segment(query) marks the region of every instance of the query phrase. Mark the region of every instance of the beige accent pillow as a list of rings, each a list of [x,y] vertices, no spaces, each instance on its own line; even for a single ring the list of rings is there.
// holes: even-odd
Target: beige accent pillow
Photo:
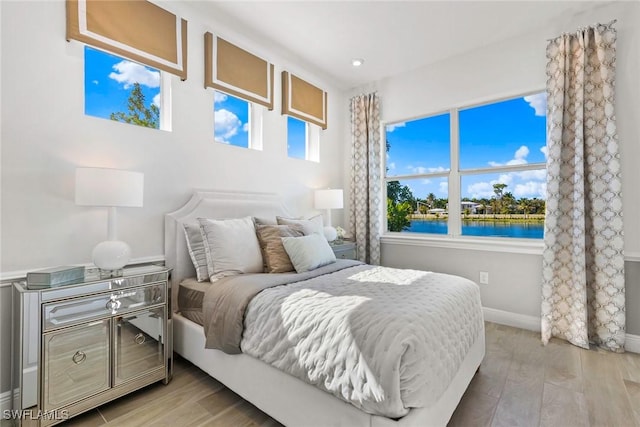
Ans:
[[[278,216],[276,217],[278,225],[298,225],[302,226],[305,235],[315,234],[319,234],[324,235],[323,226],[323,216],[320,214],[307,219],[302,219],[286,218]]]
[[[281,273],[294,271],[294,268],[287,253],[286,252],[282,242],[282,237],[299,237],[304,235],[303,228],[299,225],[256,225],[256,232],[265,264],[265,271],[268,273]]]

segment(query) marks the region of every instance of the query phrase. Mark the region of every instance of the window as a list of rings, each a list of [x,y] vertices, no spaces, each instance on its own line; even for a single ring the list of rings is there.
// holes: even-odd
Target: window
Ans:
[[[314,124],[306,122],[290,116],[287,116],[287,149],[288,157],[319,162],[319,148],[320,128]]]
[[[249,147],[250,135],[250,126],[249,122],[250,118],[250,103],[242,99],[231,96],[219,91],[214,91],[214,136],[216,142],[247,148]]]
[[[85,45],[84,49],[85,65],[85,114],[96,117],[147,127],[166,130],[170,130],[169,126],[170,120],[168,116],[169,108],[166,93],[169,85],[162,81],[168,79],[164,72],[105,52]]]
[[[386,161],[387,213],[387,230],[393,231],[470,236],[543,238],[546,189],[546,98],[544,92],[468,108],[452,109],[448,113],[402,122],[386,125],[387,157]]]

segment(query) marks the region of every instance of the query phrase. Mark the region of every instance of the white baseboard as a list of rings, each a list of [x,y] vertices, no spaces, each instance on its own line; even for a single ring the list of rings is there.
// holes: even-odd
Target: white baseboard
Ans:
[[[486,321],[533,331],[541,331],[541,320],[539,317],[524,315],[486,307],[483,307],[484,318]],[[626,334],[625,343],[625,349],[630,352],[636,353],[640,353],[640,335]]]
[[[0,394],[0,413],[4,413],[4,411],[8,411],[12,409],[12,394],[11,389]]]
[[[640,335],[638,335],[626,334],[625,343],[625,349],[630,352],[636,353],[640,353]]]
[[[531,316],[485,307],[483,307],[484,320],[491,322],[533,331],[541,331],[541,322],[539,317]]]

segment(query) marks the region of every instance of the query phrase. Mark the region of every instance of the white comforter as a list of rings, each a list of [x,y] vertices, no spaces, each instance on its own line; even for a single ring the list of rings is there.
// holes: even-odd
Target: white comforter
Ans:
[[[460,277],[428,272],[361,265],[300,282],[264,290],[251,301],[245,314],[245,329],[241,343],[242,351],[321,388],[367,412],[394,418],[404,416],[411,407],[427,407],[436,402],[452,380],[471,346],[483,329],[479,289],[475,283]]]

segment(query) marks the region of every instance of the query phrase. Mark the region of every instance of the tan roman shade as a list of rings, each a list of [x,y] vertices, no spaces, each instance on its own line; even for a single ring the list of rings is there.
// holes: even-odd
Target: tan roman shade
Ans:
[[[283,70],[282,75],[282,114],[289,115],[319,126],[323,129],[327,129],[327,93],[321,89]]]
[[[266,106],[269,110],[273,110],[274,65],[268,61],[253,54],[207,31],[205,35],[205,87],[218,89],[237,97]]]
[[[187,78],[187,22],[169,11],[148,1],[140,0],[111,1],[97,0],[67,0],[67,40],[74,39],[158,69],[175,74],[183,79]]]

